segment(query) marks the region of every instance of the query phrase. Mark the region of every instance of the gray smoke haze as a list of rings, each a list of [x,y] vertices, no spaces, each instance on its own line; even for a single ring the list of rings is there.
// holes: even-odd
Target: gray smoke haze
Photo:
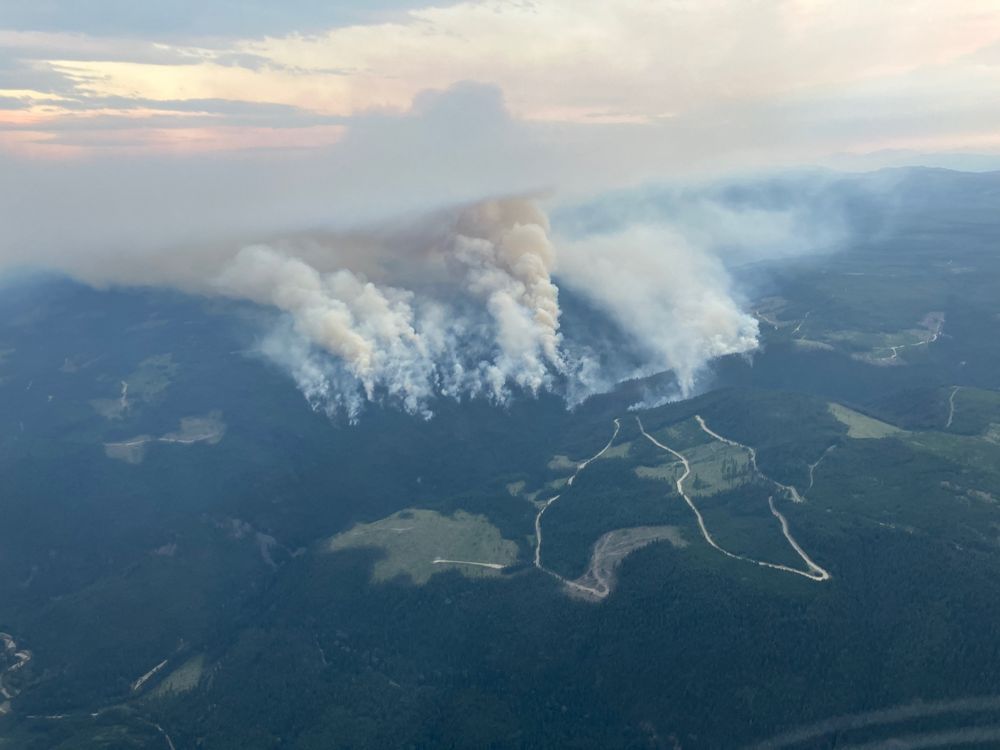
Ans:
[[[715,357],[754,351],[758,344],[757,321],[740,307],[740,298],[717,248],[707,247],[665,224],[639,224],[553,241],[549,220],[535,199],[511,197],[467,205],[374,233],[312,235],[240,248],[231,258],[217,257],[208,291],[277,308],[285,317],[263,342],[262,352],[289,371],[314,408],[357,419],[366,401],[384,401],[428,417],[435,397],[485,397],[502,404],[515,392],[559,391],[573,404],[626,378],[670,371],[676,376],[676,398],[692,396],[699,376]],[[559,284],[573,292],[614,323],[623,334],[622,346],[639,360],[616,364],[614,351],[602,357],[587,338],[566,341],[560,328]],[[780,256],[788,253],[789,238],[779,235],[795,223],[779,212],[765,234]],[[739,214],[721,206],[712,209],[730,231],[740,222]],[[766,212],[752,211],[753,241],[758,239]]]
[[[677,378],[670,398],[690,397],[713,358],[754,351],[758,345],[757,321],[744,310],[728,268],[732,263],[815,251],[843,232],[833,211],[821,222],[808,206],[733,206],[712,197],[645,205],[635,197],[602,199],[599,212],[586,204],[560,209],[562,231],[553,233],[541,199],[528,196],[491,199],[349,231],[302,232],[274,237],[264,242],[187,245],[162,251],[81,253],[49,264],[93,285],[121,284],[170,286],[195,293],[249,301],[276,310],[276,323],[261,336],[260,352],[288,372],[314,409],[356,421],[367,402],[385,403],[430,418],[435,398],[485,398],[503,404],[516,393],[558,392],[572,405],[625,379],[669,371]],[[598,343],[582,333],[567,341],[561,328],[560,286],[584,301],[622,332],[619,341]]]
[[[607,153],[577,130],[511,120],[497,88],[470,84],[419,96],[408,114],[371,114],[356,121],[341,143],[322,153],[215,157],[194,160],[27,163],[0,157],[0,207],[0,271],[26,265],[61,271],[92,285],[157,285],[251,301],[277,310],[279,322],[262,338],[261,351],[291,374],[314,408],[356,419],[367,400],[385,402],[427,417],[435,397],[485,397],[503,403],[516,392],[558,391],[572,404],[625,378],[665,371],[676,373],[676,397],[690,396],[712,358],[755,350],[757,325],[745,311],[729,267],[748,260],[799,254],[832,245],[846,232],[820,187],[832,178],[813,175],[782,190],[744,188],[735,195],[704,187],[607,192],[662,168],[647,163],[664,138],[642,141],[626,126],[600,126],[601,137],[621,146]],[[599,344],[582,332],[569,341],[563,329],[560,286],[613,322],[622,336]],[[471,201],[469,196],[527,196]],[[538,186],[555,186],[540,197]],[[580,194],[598,197],[580,204]]]
[[[725,174],[759,165],[748,157],[715,161],[719,140],[731,141],[730,133],[717,133],[718,123],[739,119],[736,112],[707,113],[702,121],[682,127],[670,120],[654,126],[529,122],[512,117],[498,87],[466,82],[444,90],[419,93],[408,112],[373,111],[352,118],[341,141],[328,147],[243,153],[186,155],[138,154],[51,161],[0,151],[0,267],[14,263],[42,263],[84,274],[107,253],[115,253],[113,273],[122,278],[149,279],[144,255],[172,253],[175,269],[161,257],[150,263],[164,278],[184,274],[191,248],[205,253],[227,243],[253,244],[264,238],[306,230],[381,225],[405,216],[418,217],[440,208],[501,195],[521,195],[551,189],[563,202],[662,179],[667,175]],[[768,154],[768,169],[795,161],[778,161]]]

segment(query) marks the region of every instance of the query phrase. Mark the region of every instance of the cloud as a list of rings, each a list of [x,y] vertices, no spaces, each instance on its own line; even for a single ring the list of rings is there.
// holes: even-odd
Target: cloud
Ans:
[[[302,0],[278,4],[264,0],[164,0],[152,3],[123,0],[5,0],[0,9],[0,28],[43,31],[78,32],[96,35],[142,35],[163,38],[210,36],[262,35],[298,31],[302,32],[367,21],[396,14],[424,4],[418,0],[368,0],[353,2],[325,2],[321,0]]]
[[[0,217],[6,232],[0,239],[0,267],[28,261],[84,271],[98,257],[110,257],[120,279],[144,275],[145,254],[155,251],[212,253],[211,247],[301,230],[366,224],[497,194],[530,192],[552,180],[558,180],[573,163],[550,134],[525,127],[511,120],[495,87],[462,84],[449,91],[422,95],[411,114],[373,113],[355,121],[345,130],[339,125],[295,128],[283,143],[305,146],[315,132],[333,126],[336,145],[231,156],[220,153],[173,158],[138,154],[124,159],[54,161],[0,154]],[[111,130],[109,123],[92,123],[101,137]],[[72,228],[72,242],[67,246],[67,228]],[[171,121],[168,129],[178,131],[178,122]],[[65,135],[81,137],[77,129]],[[131,134],[115,130],[124,139]]]
[[[190,101],[191,111],[181,111],[182,103],[166,101],[167,110],[136,110],[124,128],[106,114],[91,114],[43,136],[30,118],[16,126],[0,127],[0,135],[45,139],[44,143],[103,145],[130,144],[134,151],[125,158],[49,160],[0,153],[0,216],[6,231],[0,242],[0,267],[26,259],[73,268],[76,255],[88,266],[95,254],[114,254],[123,280],[148,251],[255,241],[289,231],[366,224],[495,195],[557,192],[561,201],[657,178],[675,171],[681,175],[712,163],[717,130],[728,114],[714,112],[699,126],[671,121],[658,125],[525,123],[510,116],[498,87],[462,82],[448,90],[421,93],[407,113],[374,112],[348,119],[311,120],[308,114],[273,105],[243,108],[226,100]],[[224,154],[226,148],[243,144],[237,124],[250,126],[253,139],[270,138],[273,150]],[[200,143],[202,153],[167,156],[142,153],[141,144],[151,141],[189,149]],[[66,227],[72,227],[72,247],[67,247]],[[769,167],[780,163],[768,156]]]
[[[505,92],[517,117],[566,121],[648,121],[738,102],[779,102],[807,93],[846,91],[869,82],[927,68],[953,65],[997,40],[998,9],[991,0],[966,3],[960,11],[929,0],[907,6],[846,3],[660,3],[647,0],[624,0],[611,4],[590,0],[547,0],[543,2],[463,2],[417,8],[390,20],[341,25],[318,11],[318,4],[299,5],[296,16],[311,16],[324,32],[292,34],[275,18],[265,38],[236,40],[213,46],[157,45],[158,55],[172,50],[188,58],[188,65],[163,65],[99,53],[87,60],[58,55],[56,45],[47,57],[98,95],[138,95],[148,98],[176,98],[181,90],[196,98],[264,98],[331,114],[350,115],[374,107],[405,108],[422,89],[445,89],[466,78],[496,84]],[[255,69],[235,69],[217,58],[252,55]],[[187,17],[177,0],[156,7],[173,20]],[[252,12],[231,13],[233,19],[254,17]],[[171,22],[157,19],[155,28],[171,28]]]
[[[0,13],[0,55],[16,58],[24,81],[16,88],[72,94],[81,102],[131,98],[147,101],[212,100],[267,102],[324,117],[356,118],[362,126],[372,111],[403,113],[426,90],[446,90],[468,79],[500,89],[515,120],[591,126],[585,138],[575,131],[567,137],[617,150],[613,136],[638,134],[647,147],[671,137],[679,148],[654,147],[651,154],[662,171],[695,146],[691,159],[741,156],[819,159],[832,151],[883,148],[891,137],[930,138],[960,146],[963,138],[979,137],[995,123],[996,55],[1000,14],[993,0],[973,0],[957,10],[929,0],[907,4],[764,2],[760,3],[563,0],[524,3],[495,1],[436,3],[422,8],[411,2],[349,5],[313,2],[263,8],[218,2],[196,8],[187,0],[150,4],[111,0],[27,2],[12,1]],[[158,41],[156,32],[229,19],[229,35]],[[247,21],[267,32],[259,37],[239,25]],[[600,128],[610,124],[643,126],[634,130]],[[48,28],[56,31],[2,31],[7,29]]]

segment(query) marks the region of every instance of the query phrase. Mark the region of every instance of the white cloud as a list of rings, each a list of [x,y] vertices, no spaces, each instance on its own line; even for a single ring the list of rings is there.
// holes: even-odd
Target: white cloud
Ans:
[[[397,21],[340,26],[323,33],[282,35],[239,41],[217,48],[176,47],[179,64],[163,65],[123,59],[118,55],[80,59],[49,58],[89,93],[132,97],[138,91],[148,98],[248,98],[289,104],[329,114],[352,115],[374,108],[404,110],[421,90],[446,88],[464,79],[498,84],[519,119],[633,121],[685,114],[738,101],[780,100],[810,92],[828,92],[929,67],[948,65],[997,40],[1000,10],[992,0],[973,0],[958,8],[927,0],[915,3],[805,2],[663,2],[659,0],[548,0],[528,3],[491,1],[415,9]],[[231,65],[232,57],[247,56],[259,62],[253,69]],[[158,45],[160,55],[170,52],[170,45]]]

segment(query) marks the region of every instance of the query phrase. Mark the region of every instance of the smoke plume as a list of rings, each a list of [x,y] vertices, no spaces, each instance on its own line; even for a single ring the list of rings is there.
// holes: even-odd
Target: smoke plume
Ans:
[[[826,217],[838,215],[826,193],[800,207],[774,189],[760,193],[744,188],[732,197],[692,194],[615,195],[560,210],[556,233],[536,198],[511,197],[488,200],[362,229],[301,232],[252,243],[188,245],[169,251],[108,250],[61,257],[56,267],[92,284],[150,284],[249,301],[277,312],[260,341],[260,352],[288,372],[315,410],[356,420],[368,402],[384,403],[429,418],[436,398],[486,398],[502,404],[516,394],[559,393],[572,405],[625,379],[669,371],[675,376],[674,399],[693,395],[708,364],[717,357],[753,351],[758,343],[757,323],[742,307],[726,263],[785,256],[830,245],[837,225],[815,219],[814,202]],[[564,322],[559,287],[573,312]]]
[[[726,269],[717,257],[688,243],[679,235],[659,227],[637,226],[613,233],[593,236],[573,242],[561,261],[561,277],[567,286],[579,291],[614,319],[642,354],[643,367],[632,375],[645,375],[668,370],[676,374],[679,397],[688,397],[694,390],[697,376],[709,361],[721,356],[750,351],[757,347],[758,325],[754,318],[741,310],[734,296]]]
[[[676,375],[678,397],[691,395],[701,370],[715,357],[753,350],[757,344],[757,322],[738,307],[724,265],[715,255],[660,227],[638,227],[559,242],[558,260],[546,214],[529,198],[506,198],[481,202],[369,236],[315,236],[241,248],[214,276],[214,291],[275,308],[283,313],[282,321],[262,343],[262,352],[289,371],[314,408],[356,419],[368,400],[395,404],[412,413],[430,416],[433,399],[483,396],[502,404],[515,392],[535,394],[544,389],[557,390],[574,402],[621,379],[670,370]],[[615,352],[597,354],[590,340],[565,341],[560,326],[559,290],[555,278],[615,324],[622,333],[622,347],[638,353],[638,365],[614,362]],[[601,367],[614,371],[614,376],[600,377]]]
[[[558,290],[550,277],[554,262],[554,250],[548,238],[549,226],[546,216],[527,200],[508,199],[483,203],[469,209],[460,216],[454,243],[454,257],[465,269],[465,283],[468,289],[484,299],[495,324],[500,355],[487,369],[493,395],[502,394],[505,381],[510,380],[535,393],[548,382],[550,368],[561,371]]]
[[[535,394],[565,370],[560,350],[558,290],[551,277],[555,257],[546,216],[528,199],[512,198],[482,202],[436,218],[431,227],[391,233],[366,246],[368,274],[335,265],[356,256],[356,246],[338,246],[338,238],[244,247],[217,274],[214,287],[223,294],[275,307],[287,315],[284,325],[264,342],[263,351],[288,369],[314,407],[333,413],[341,409],[355,419],[364,401],[390,401],[413,413],[430,414],[428,403],[438,395],[454,397],[485,395],[498,403],[507,400],[513,387]]]

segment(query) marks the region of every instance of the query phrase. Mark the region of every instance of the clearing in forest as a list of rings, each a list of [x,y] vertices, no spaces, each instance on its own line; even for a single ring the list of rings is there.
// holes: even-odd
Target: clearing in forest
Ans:
[[[878,439],[904,433],[905,431],[893,425],[867,416],[842,405],[831,402],[828,407],[832,415],[843,424],[848,427],[848,437],[859,439]]]
[[[359,524],[327,541],[324,546],[328,552],[359,548],[376,548],[384,553],[375,563],[372,576],[374,581],[386,581],[399,576],[406,576],[419,585],[426,583],[432,575],[454,569],[469,577],[496,576],[500,569],[516,561],[518,554],[517,543],[502,537],[499,530],[483,516],[460,511],[450,516],[426,509],[407,509],[369,524]]]

